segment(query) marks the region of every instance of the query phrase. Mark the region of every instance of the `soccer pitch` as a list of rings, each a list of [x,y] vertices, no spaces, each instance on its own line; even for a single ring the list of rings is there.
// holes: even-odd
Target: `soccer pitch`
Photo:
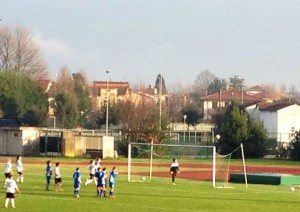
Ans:
[[[290,191],[289,187],[285,186],[256,185],[250,184],[247,189],[244,184],[234,184],[235,188],[227,189],[213,189],[211,182],[205,181],[186,180],[178,178],[176,180],[176,185],[171,185],[171,178],[156,177],[150,182],[148,178],[143,182],[135,183],[131,182],[127,182],[127,175],[121,174],[126,172],[127,166],[117,167],[119,172],[115,189],[115,194],[116,198],[112,199],[108,198],[96,198],[96,186],[92,183],[85,187],[84,182],[88,175],[87,167],[89,159],[81,160],[77,159],[75,162],[70,159],[54,158],[43,158],[41,159],[33,159],[33,163],[26,163],[26,159],[23,161],[25,169],[24,176],[24,184],[18,184],[22,193],[16,195],[16,207],[15,211],[74,211],[123,211],[217,211],[296,211],[300,210],[300,188],[296,187],[296,191]],[[54,182],[53,175],[51,184],[50,191],[45,191],[46,180],[45,175],[46,162],[48,159],[52,161],[52,169],[55,169],[55,162],[60,162],[60,166],[63,182],[63,187],[64,191],[60,192],[54,191]],[[79,199],[73,196],[73,182],[72,175],[78,165],[81,169],[82,185]],[[5,191],[2,187],[2,204],[0,210],[4,210]],[[113,165],[106,165],[108,174]],[[14,172],[16,166],[13,164]],[[10,208],[6,210],[14,210]]]

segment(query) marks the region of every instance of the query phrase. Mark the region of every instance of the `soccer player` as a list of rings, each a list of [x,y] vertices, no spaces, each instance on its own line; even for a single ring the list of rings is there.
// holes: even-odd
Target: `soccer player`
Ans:
[[[97,183],[94,177],[95,177],[95,165],[94,160],[90,160],[90,163],[88,167],[86,168],[90,171],[89,178],[86,179],[85,186],[86,186],[91,183],[94,182],[96,186],[97,184]]]
[[[11,160],[12,159],[8,158],[5,165],[5,178],[8,178],[9,175],[13,173],[12,169],[12,165]]]
[[[107,180],[106,167],[103,167],[102,172],[103,172],[102,185],[102,190],[101,188],[104,197],[108,197],[106,195],[106,184]]]
[[[59,167],[60,163],[58,162],[56,163],[55,174],[55,191],[63,191],[61,187],[62,185],[62,178],[60,173],[60,169]]]
[[[11,200],[12,209],[13,208],[15,208],[15,193],[17,190],[20,194],[21,193],[20,190],[19,190],[15,180],[13,180],[12,175],[13,174],[8,174],[7,178],[5,179],[4,186],[5,190],[6,188],[6,193],[5,208],[8,208],[9,201]]]
[[[99,167],[100,169],[101,167],[101,160],[98,156],[98,158],[96,158],[95,163],[95,171],[97,171]]]
[[[180,173],[179,166],[177,159],[173,159],[172,163],[171,164],[170,171],[172,178],[172,184],[175,185],[175,180],[177,173]]]
[[[76,170],[73,175],[74,183],[74,197],[77,197],[78,198],[80,193],[81,179],[81,175],[79,166],[78,168],[77,166]]]
[[[49,160],[45,163],[47,164],[46,169],[46,191],[49,191],[49,188],[51,180],[52,172],[51,161]]]
[[[19,180],[22,184],[24,180],[23,172],[24,170],[22,160],[22,158],[19,154],[16,159],[16,170],[18,174],[18,179],[17,177],[16,182],[19,182]]]
[[[110,190],[109,194],[109,198],[113,198],[115,197],[114,194],[114,190],[116,181],[117,173],[118,175],[117,168],[115,167],[113,167],[111,173],[110,172],[109,182]]]
[[[95,196],[100,197],[101,197],[101,196],[103,192],[103,178],[105,173],[102,171],[101,170],[99,166],[95,174],[95,176],[97,180],[97,195]]]

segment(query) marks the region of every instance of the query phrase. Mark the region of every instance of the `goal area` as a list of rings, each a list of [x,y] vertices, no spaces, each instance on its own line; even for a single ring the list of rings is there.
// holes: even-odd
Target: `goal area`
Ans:
[[[236,173],[241,172],[245,172],[244,160],[239,160],[243,162],[239,165],[231,166],[231,157],[233,153],[226,155],[220,155],[216,153],[216,146],[194,145],[196,144],[191,145],[146,143],[129,143],[128,148],[128,181],[133,182],[156,181],[163,178],[170,178],[170,165],[173,159],[178,159],[180,170],[179,178],[182,178],[194,180],[203,180],[212,182],[212,187],[217,188],[224,188],[228,187],[229,178],[232,171]],[[242,148],[242,144],[236,151],[240,150]]]

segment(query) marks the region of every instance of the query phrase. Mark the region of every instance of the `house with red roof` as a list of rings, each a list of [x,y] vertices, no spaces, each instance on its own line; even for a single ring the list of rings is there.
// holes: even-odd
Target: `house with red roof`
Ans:
[[[228,90],[222,91],[221,92],[208,95],[201,98],[200,98],[202,110],[203,110],[204,119],[212,119],[212,116],[215,115],[218,109],[226,107],[234,100],[240,101],[241,102],[245,105],[249,105],[264,101],[263,100],[263,99],[247,94],[247,93],[232,89]]]
[[[106,105],[106,99],[108,98],[110,103],[116,103],[121,101],[125,101],[125,100],[130,98],[131,90],[128,82],[118,82],[108,81],[110,82],[104,81],[94,81],[93,84],[92,88],[93,92],[92,99],[93,97],[93,108],[99,109],[103,106]]]

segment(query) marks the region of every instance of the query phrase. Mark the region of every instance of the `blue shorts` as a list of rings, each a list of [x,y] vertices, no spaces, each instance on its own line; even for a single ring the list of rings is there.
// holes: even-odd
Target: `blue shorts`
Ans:
[[[51,179],[51,176],[46,176],[46,179],[47,183],[50,183]]]
[[[103,183],[101,183],[97,182],[97,187],[103,187]]]
[[[74,187],[75,189],[80,188],[80,183],[79,182],[75,182],[74,185]]]

